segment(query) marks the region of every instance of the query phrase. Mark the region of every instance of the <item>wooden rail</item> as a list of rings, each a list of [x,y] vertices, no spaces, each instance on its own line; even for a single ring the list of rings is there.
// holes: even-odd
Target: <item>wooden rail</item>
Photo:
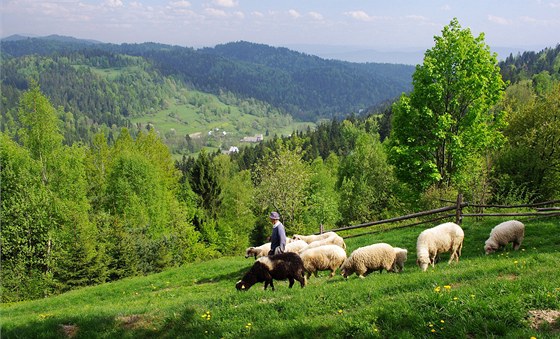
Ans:
[[[507,205],[493,205],[473,204],[463,201],[462,194],[458,194],[457,200],[453,201],[445,200],[445,202],[455,203],[453,205],[392,218],[337,228],[329,230],[334,232],[350,230],[385,224],[398,222],[411,219],[435,215],[454,210],[454,214],[447,214],[426,220],[404,225],[400,225],[390,229],[410,227],[426,223],[430,223],[454,217],[457,224],[461,224],[463,217],[498,217],[502,216],[506,217],[531,216],[554,217],[560,216],[560,207],[539,207],[553,204],[560,203],[560,200],[554,200],[529,204]],[[463,213],[463,208],[467,207],[503,209],[528,208],[532,208],[536,210],[535,212],[518,212],[496,213]],[[389,229],[378,229],[369,232],[347,236],[347,238],[386,231]],[[320,230],[317,234],[324,233],[322,224]]]

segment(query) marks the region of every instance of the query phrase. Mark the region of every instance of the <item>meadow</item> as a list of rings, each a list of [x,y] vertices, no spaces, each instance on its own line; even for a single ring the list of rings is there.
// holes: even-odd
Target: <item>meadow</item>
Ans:
[[[521,219],[526,225],[526,236],[520,251],[511,251],[511,244],[504,250],[488,256],[484,254],[483,245],[492,227],[505,219],[465,220],[462,225],[466,235],[461,259],[458,264],[447,265],[448,255],[442,255],[442,262],[422,273],[416,265],[415,243],[417,236],[423,229],[434,225],[423,225],[386,231],[347,239],[347,253],[361,246],[381,242],[409,249],[408,258],[403,273],[372,273],[363,280],[354,275],[345,280],[339,273],[331,279],[325,271],[309,279],[305,289],[296,284],[289,290],[287,282],[275,282],[276,291],[266,290],[259,283],[246,292],[236,291],[235,284],[252,265],[253,259],[240,255],[190,264],[145,277],[138,277],[77,290],[45,299],[1,305],[2,338],[259,338],[488,338],[496,337],[515,338],[560,338],[560,323],[545,319],[557,317],[560,312],[560,253],[559,219]]]

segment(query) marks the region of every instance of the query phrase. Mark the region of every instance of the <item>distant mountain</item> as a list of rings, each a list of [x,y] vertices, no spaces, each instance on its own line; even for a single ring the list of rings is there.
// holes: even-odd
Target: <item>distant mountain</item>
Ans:
[[[30,54],[48,55],[70,55],[81,54],[89,58],[98,55],[127,55],[145,58],[158,71],[164,76],[172,76],[202,91],[218,94],[222,92],[231,92],[242,98],[254,98],[290,113],[296,120],[315,121],[325,118],[343,117],[352,112],[357,112],[396,98],[402,93],[411,90],[411,77],[415,67],[408,65],[369,63],[356,63],[325,59],[287,49],[241,41],[197,50],[191,48],[154,43],[132,44],[107,44],[67,37],[51,36],[42,38],[2,40],[2,49],[5,56],[17,57]]]
[[[53,41],[57,41],[67,43],[91,44],[99,44],[103,42],[94,40],[84,39],[80,39],[72,37],[66,36],[56,35],[52,35],[41,37],[20,35],[16,34],[17,35],[12,35],[0,40],[3,42],[18,41],[32,39],[49,40]]]

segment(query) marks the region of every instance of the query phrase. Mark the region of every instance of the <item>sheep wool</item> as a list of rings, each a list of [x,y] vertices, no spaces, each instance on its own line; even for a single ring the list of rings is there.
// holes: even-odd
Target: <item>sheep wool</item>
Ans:
[[[347,258],[345,250],[339,246],[330,244],[304,250],[300,253],[304,266],[305,271],[309,279],[312,273],[317,278],[317,272],[329,270],[331,271],[330,277],[334,276],[336,271]]]
[[[312,242],[320,240],[321,240],[337,234],[334,232],[327,232],[317,235],[302,235],[294,234],[292,238],[295,240],[302,240],[309,244]]]
[[[448,222],[423,231],[418,237],[417,242],[417,264],[424,272],[430,264],[434,267],[437,256],[441,253],[451,252],[451,255],[448,264],[454,260],[458,263],[464,239],[464,232],[460,226],[452,222]]]
[[[394,247],[395,255],[395,260],[392,267],[392,271],[395,272],[402,272],[404,268],[404,264],[407,259],[407,253],[408,253],[407,249],[399,248],[398,247]]]
[[[306,278],[304,272],[303,262],[299,255],[295,253],[289,252],[260,258],[256,260],[250,270],[245,274],[241,280],[236,283],[236,289],[242,291],[247,291],[250,287],[259,282],[264,282],[265,291],[269,285],[274,290],[273,280],[289,280],[289,289],[294,285],[295,281],[299,281],[302,288],[306,285]]]
[[[297,253],[308,246],[308,245],[305,241],[301,240],[293,240],[288,243],[287,244],[285,248],[285,252],[292,252]]]
[[[331,244],[336,245],[342,248],[342,249],[346,249],[346,245],[343,238],[335,234],[332,235],[323,239],[314,241],[308,244],[306,248],[307,249]]]
[[[519,249],[524,238],[525,228],[524,224],[516,220],[510,220],[499,224],[492,229],[488,238],[485,243],[484,249],[487,255],[494,252],[500,248],[504,247],[511,242],[514,250],[518,250]]]
[[[385,243],[379,243],[372,245],[361,247],[352,252],[352,253],[344,262],[341,267],[342,275],[346,278],[354,273],[356,273],[360,278],[364,278],[365,274],[372,271],[378,271],[382,272],[383,268],[387,271],[391,270],[396,257],[394,248],[390,245]]]
[[[245,259],[253,255],[256,260],[259,257],[267,256],[271,248],[271,243],[269,242],[264,244],[257,247],[250,247],[246,249]]]

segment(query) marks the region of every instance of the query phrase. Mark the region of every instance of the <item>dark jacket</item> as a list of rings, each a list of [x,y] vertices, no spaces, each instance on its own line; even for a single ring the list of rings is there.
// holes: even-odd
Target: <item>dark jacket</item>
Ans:
[[[278,224],[273,227],[273,229],[271,237],[271,250],[269,251],[269,255],[279,254],[280,253],[284,253],[286,244],[286,235],[284,226],[282,223],[278,222]]]

